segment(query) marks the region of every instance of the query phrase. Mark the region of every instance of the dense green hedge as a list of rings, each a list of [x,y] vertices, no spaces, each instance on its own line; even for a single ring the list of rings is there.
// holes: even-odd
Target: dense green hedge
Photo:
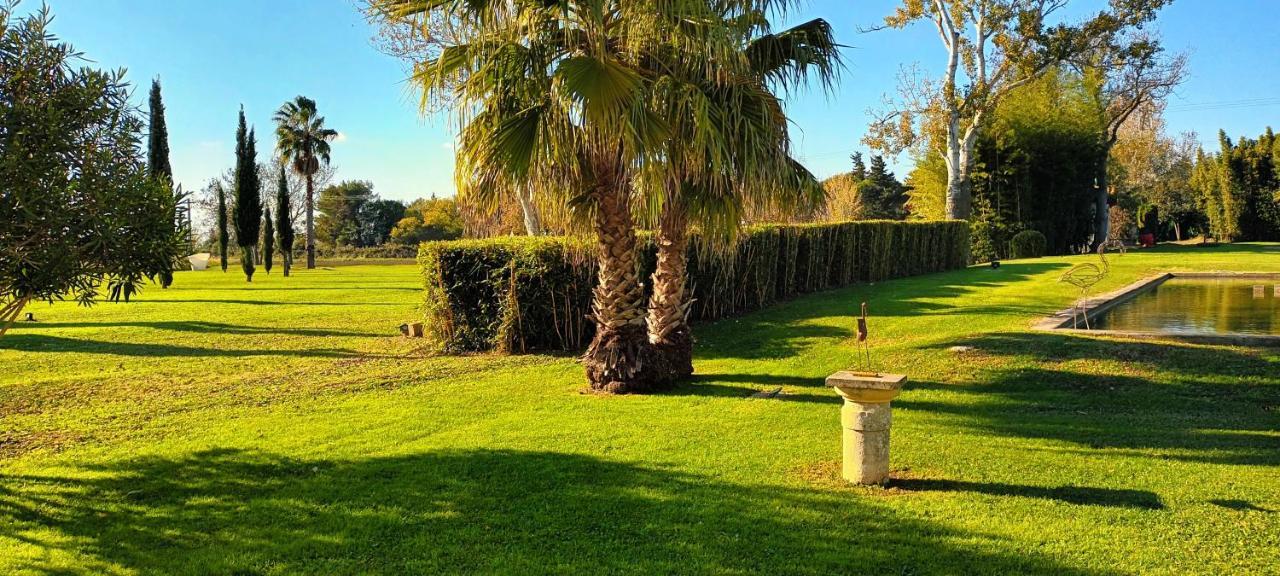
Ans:
[[[595,265],[591,240],[550,237],[505,238],[422,243],[418,257],[425,279],[425,319],[428,336],[445,352],[493,350],[515,352],[538,350],[580,350],[591,340],[594,326],[588,317],[595,278]],[[963,268],[968,262],[968,226],[962,222],[906,222],[868,221],[833,224],[752,227],[726,255],[709,249],[696,235],[691,239],[689,269],[693,320],[710,320],[759,309],[783,298],[856,283]],[[648,279],[656,258],[655,247],[648,237],[642,237],[641,273]]]
[[[316,246],[316,257],[324,259],[411,259],[416,257],[418,252],[418,246],[389,243],[378,246],[361,247],[347,246]],[[305,245],[300,243],[294,246],[294,263],[305,263],[306,254]]]

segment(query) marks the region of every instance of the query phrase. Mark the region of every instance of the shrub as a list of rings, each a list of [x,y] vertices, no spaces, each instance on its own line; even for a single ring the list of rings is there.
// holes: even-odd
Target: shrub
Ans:
[[[594,246],[589,240],[563,237],[511,237],[423,243],[417,257],[424,273],[426,333],[436,347],[447,352],[494,350],[507,353],[537,350],[581,350],[592,339],[591,296],[596,280]],[[963,222],[907,222],[871,221],[832,224],[759,226],[745,230],[733,248],[717,250],[696,235],[690,239],[689,264],[690,319],[711,320],[762,308],[776,301],[802,294],[851,284],[963,268],[968,262],[968,225]],[[641,235],[641,274],[648,279],[655,265],[656,250],[649,235]]]
[[[1010,241],[1011,254],[1012,258],[1018,259],[1025,258],[1036,258],[1043,257],[1047,250],[1047,239],[1041,232],[1033,230],[1025,230],[1014,235]]]

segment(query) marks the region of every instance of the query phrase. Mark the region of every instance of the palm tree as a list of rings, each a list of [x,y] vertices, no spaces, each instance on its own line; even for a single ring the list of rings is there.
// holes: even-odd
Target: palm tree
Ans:
[[[648,311],[649,336],[673,379],[692,375],[693,336],[687,316],[691,302],[686,296],[688,231],[691,221],[698,223],[708,241],[730,244],[740,224],[743,204],[792,208],[812,205],[824,199],[824,192],[816,178],[790,156],[786,114],[773,88],[794,89],[814,74],[826,90],[831,88],[840,67],[839,47],[826,20],[816,19],[775,34],[766,33],[748,41],[756,30],[767,29],[768,23],[760,12],[734,20],[744,38],[737,75],[729,79],[696,78],[704,68],[695,67],[685,76],[697,79],[664,95],[676,122],[663,157],[668,165],[653,182],[660,208],[656,230],[657,259]],[[670,61],[663,66],[681,65]]]
[[[329,141],[337,137],[338,131],[325,127],[325,118],[318,115],[315,101],[300,95],[293,100],[285,102],[273,116],[277,124],[277,151],[283,160],[289,162],[295,172],[305,177],[306,187],[306,235],[307,269],[315,269],[314,218],[314,200],[313,175],[319,170],[321,162],[328,166],[330,159],[330,148]]]
[[[593,304],[596,334],[582,360],[593,389],[615,392],[635,392],[658,388],[670,379],[649,341],[643,288],[637,269],[635,225],[631,216],[639,198],[635,180],[663,154],[673,124],[652,95],[678,80],[679,69],[653,66],[654,61],[682,61],[714,68],[732,60],[741,46],[708,0],[568,0],[552,3],[536,0],[470,0],[464,3],[427,0],[376,0],[375,9],[387,18],[425,17],[443,30],[437,56],[416,66],[414,80],[424,90],[424,100],[443,98],[454,102],[460,126],[456,175],[459,194],[490,205],[515,181],[544,197],[551,195],[574,209],[594,230],[599,269]],[[725,13],[744,14],[772,1],[714,2],[728,7]]]

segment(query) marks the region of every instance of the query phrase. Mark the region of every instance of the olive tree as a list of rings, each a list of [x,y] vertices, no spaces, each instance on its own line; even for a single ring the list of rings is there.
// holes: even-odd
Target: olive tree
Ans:
[[[50,13],[44,8],[24,17],[15,17],[12,4],[0,7],[0,336],[5,332],[29,302],[73,298],[83,305],[90,305],[104,293],[111,300],[129,300],[148,279],[167,284],[182,248],[182,234],[175,222],[175,200],[167,181],[149,176],[141,144],[144,122],[128,103],[129,89],[122,71],[101,71],[83,66],[76,50],[49,34]]]

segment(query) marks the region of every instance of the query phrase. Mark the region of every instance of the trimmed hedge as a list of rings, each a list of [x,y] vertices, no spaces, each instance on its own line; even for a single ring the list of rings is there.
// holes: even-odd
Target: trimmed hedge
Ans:
[[[1046,236],[1039,231],[1031,230],[1024,230],[1014,235],[1010,241],[1011,251],[1010,249],[1011,257],[1015,259],[1032,258],[1037,258],[1042,257],[1046,254],[1048,245]]]
[[[343,246],[316,246],[316,258],[331,259],[411,259],[417,257],[419,246],[390,243],[381,245],[365,247]],[[305,244],[296,244],[293,251],[295,265],[300,262],[305,264],[306,252]]]
[[[447,352],[494,350],[507,353],[540,350],[578,351],[587,346],[595,328],[589,317],[592,289],[596,282],[593,240],[557,237],[509,237],[505,238],[422,243],[418,258],[424,274],[426,332],[437,348]],[[966,222],[921,222],[865,221],[833,224],[760,226],[747,229],[727,254],[714,252],[696,235],[690,240],[689,261],[690,294],[694,300],[690,313],[692,320],[710,320],[756,310],[792,296],[853,284],[962,268],[968,264],[969,234]],[[656,249],[649,235],[640,236],[642,278],[648,279],[655,265]]]

